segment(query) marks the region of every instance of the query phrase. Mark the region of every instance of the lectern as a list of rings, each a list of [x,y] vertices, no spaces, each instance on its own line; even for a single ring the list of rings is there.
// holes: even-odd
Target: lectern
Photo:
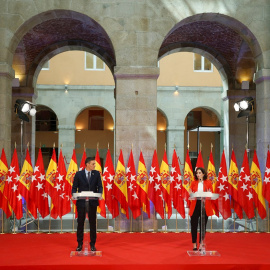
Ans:
[[[88,201],[91,200],[95,200],[101,197],[103,195],[100,193],[95,193],[91,191],[83,191],[80,193],[73,193],[73,195],[72,199],[75,200],[80,200],[84,199],[86,204],[86,209],[88,209]],[[71,251],[70,256],[70,257],[77,256],[100,256],[101,258],[102,254],[102,251],[93,251],[89,250],[89,243],[90,242],[86,241],[84,247],[85,248],[81,251]],[[88,216],[88,211],[86,211],[86,212]],[[85,238],[88,239],[88,238],[89,237]]]
[[[201,200],[201,219],[200,217],[201,225],[201,240],[200,247],[198,251],[187,251],[188,255],[191,256],[220,256],[220,253],[216,251],[206,251],[205,236],[206,229],[205,226],[205,201],[208,200],[216,200],[219,196],[219,194],[217,194],[210,192],[196,192],[190,194],[190,200]]]

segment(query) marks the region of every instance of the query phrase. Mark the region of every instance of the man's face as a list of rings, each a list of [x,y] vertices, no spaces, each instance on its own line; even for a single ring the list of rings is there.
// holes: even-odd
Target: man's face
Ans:
[[[95,169],[95,162],[96,164],[95,160],[93,160],[89,162],[86,164],[86,169],[89,171],[91,171]]]

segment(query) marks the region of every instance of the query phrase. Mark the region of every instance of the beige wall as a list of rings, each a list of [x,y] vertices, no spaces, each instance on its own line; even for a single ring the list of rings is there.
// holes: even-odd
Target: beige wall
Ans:
[[[50,66],[49,70],[42,70],[38,77],[37,84],[64,85],[64,84],[73,85],[113,85],[115,84],[112,73],[105,64],[105,71],[95,71],[85,70],[85,57],[84,59],[85,52],[79,51],[70,51],[68,52],[61,53],[50,59]],[[179,52],[167,56],[161,59],[159,63],[160,71],[160,75],[157,82],[159,86],[222,86],[221,78],[216,68],[213,66],[213,72],[193,72],[193,53],[185,52]]]
[[[41,70],[41,71],[38,77],[37,84],[62,85],[114,85],[115,83],[111,72],[105,64],[105,70],[99,71],[85,70],[85,52],[79,51],[69,51],[67,52],[61,53],[50,59],[49,64],[49,70]]]
[[[159,63],[160,69],[160,75],[158,79],[158,86],[218,86],[222,86],[221,78],[216,68],[213,66],[213,72],[193,72],[193,53],[183,52],[178,52],[180,53],[175,53],[167,56],[161,59]]]

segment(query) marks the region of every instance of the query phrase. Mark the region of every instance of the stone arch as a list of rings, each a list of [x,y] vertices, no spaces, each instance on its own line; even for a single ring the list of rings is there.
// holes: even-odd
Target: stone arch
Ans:
[[[69,51],[83,51],[88,52],[97,56],[102,59],[105,63],[110,69],[113,74],[111,59],[110,59],[106,57],[106,53],[104,54],[100,54],[100,49],[99,51],[93,43],[91,48],[82,42],[81,44],[73,45],[71,40],[67,42],[72,44],[70,45],[63,45],[65,46],[59,48],[58,46],[52,45],[56,49],[52,50],[51,49],[51,48],[48,49],[49,53],[47,54],[43,54],[39,56],[35,59],[35,61],[29,70],[29,72],[27,76],[27,85],[35,87],[37,79],[40,72],[44,64],[49,60],[55,56],[61,53]]]
[[[165,37],[159,52],[159,58],[171,51],[175,50],[178,48],[192,48],[207,52],[211,56],[211,61],[215,58],[217,62],[215,63],[221,65],[225,73],[228,80],[228,87],[235,89],[240,88],[240,76],[241,68],[249,69],[249,75],[248,79],[254,88],[253,75],[256,71],[256,64],[259,68],[263,66],[263,61],[261,49],[257,39],[247,26],[233,18],[222,14],[212,13],[204,13],[202,14],[198,14],[185,18],[174,26]]]
[[[165,119],[166,123],[166,129],[169,125],[169,120],[166,114],[163,110],[158,107],[157,110],[157,112],[160,112]]]
[[[102,109],[107,111],[112,119],[115,125],[115,120],[113,115],[111,111],[106,108],[102,106],[98,105],[89,105],[91,106],[86,106],[80,109],[77,113],[75,117],[75,119],[74,126],[76,121],[76,120],[79,115],[85,110],[88,109],[93,108],[93,107]]]
[[[69,48],[82,48],[87,51],[90,51],[100,57],[107,64],[111,71],[116,64],[114,49],[111,40],[106,32],[101,25],[91,18],[84,14],[73,11],[61,10],[50,10],[34,16],[24,23],[17,31],[12,39],[10,44],[11,50],[14,56],[18,55],[13,66],[16,72],[16,64],[20,67],[24,65],[24,78],[23,82],[24,86],[32,87],[32,83],[35,71],[39,66],[40,61],[47,57],[51,57],[56,54],[66,50]],[[26,80],[25,76],[29,76]]]

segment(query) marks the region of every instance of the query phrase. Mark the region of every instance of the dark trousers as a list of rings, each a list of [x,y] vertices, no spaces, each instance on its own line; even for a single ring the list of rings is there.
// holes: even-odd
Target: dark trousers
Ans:
[[[200,234],[200,243],[201,241],[201,200],[197,200],[195,208],[192,216],[191,217],[191,227],[192,243],[197,243],[197,234],[198,224],[199,222]],[[205,217],[205,234],[206,232],[206,227],[208,219],[208,217],[206,214],[205,209],[203,209],[203,214]]]
[[[78,207],[77,210],[78,214],[77,223],[77,240],[78,244],[83,244],[84,230],[84,224],[86,216],[86,213],[88,213],[89,222],[90,228],[90,244],[91,246],[95,245],[96,241],[96,218],[97,206],[93,206],[89,205],[89,202],[86,202],[86,205],[82,207],[83,206]]]

